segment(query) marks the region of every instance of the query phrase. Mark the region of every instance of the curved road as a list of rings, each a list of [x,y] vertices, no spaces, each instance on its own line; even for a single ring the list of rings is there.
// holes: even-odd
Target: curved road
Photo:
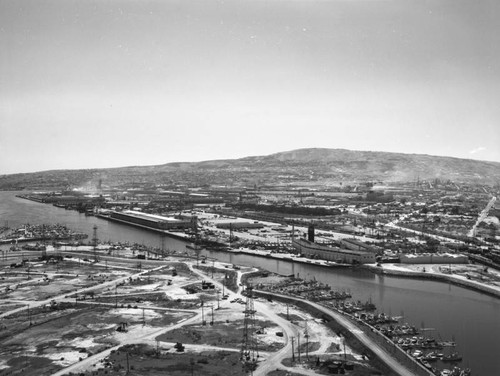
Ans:
[[[353,323],[348,319],[340,314],[311,301],[307,301],[308,304],[328,315],[334,318],[339,323],[348,330],[361,342],[375,353],[377,357],[381,360],[396,373],[400,376],[416,376],[416,374],[406,368],[395,359],[384,349],[376,342],[369,337]],[[271,294],[276,296],[294,300],[298,302],[302,300],[288,296],[273,293]],[[267,294],[270,292],[262,291]]]

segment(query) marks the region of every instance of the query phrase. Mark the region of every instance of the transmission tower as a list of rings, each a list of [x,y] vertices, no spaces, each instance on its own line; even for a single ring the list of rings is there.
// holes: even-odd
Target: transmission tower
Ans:
[[[94,225],[93,228],[93,236],[92,241],[93,245],[94,257],[94,261],[96,262],[98,261],[97,252],[98,237],[97,236],[97,225]]]
[[[244,370],[252,374],[257,366],[257,360],[259,356],[258,352],[257,343],[255,336],[255,313],[253,297],[253,286],[247,286],[246,291],[247,298],[244,313],[244,327],[242,344],[241,349],[241,360],[243,363]]]

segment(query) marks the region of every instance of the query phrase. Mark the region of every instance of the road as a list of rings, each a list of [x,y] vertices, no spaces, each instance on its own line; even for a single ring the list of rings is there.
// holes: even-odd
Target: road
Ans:
[[[59,295],[52,297],[48,299],[37,301],[26,301],[25,304],[27,306],[22,307],[12,310],[0,314],[0,318],[2,318],[22,311],[27,309],[29,304],[29,308],[34,308],[42,306],[49,304],[53,301],[58,302],[73,302],[76,300],[73,298],[68,298],[67,295],[79,294],[90,291],[107,287],[113,286],[129,279],[130,278],[135,278],[154,271],[161,270],[169,265],[164,265],[158,267],[140,272],[129,276],[129,275],[112,280],[96,285],[84,288],[79,289],[75,291],[69,292]]]
[[[292,338],[297,338],[302,332],[303,328],[278,315],[271,307],[264,302],[254,300],[254,307],[256,311],[280,327],[284,333],[285,344],[280,350],[272,353],[260,352],[259,365],[253,374],[257,376],[264,376],[277,368],[300,374],[311,376],[317,374],[311,370],[286,367],[282,365],[283,359],[292,357]],[[120,340],[120,344],[92,356],[52,374],[52,376],[59,376],[72,372],[76,373],[91,369],[94,364],[107,357],[113,351],[124,345],[136,343],[156,343],[155,338],[162,334],[174,329],[201,321],[201,308],[197,310],[182,310],[182,312],[192,313],[193,316],[170,326],[156,330],[145,330],[141,336],[141,330],[134,331],[133,335],[125,333]],[[309,302],[311,305],[333,317],[353,334],[391,368],[401,376],[415,376],[412,372],[404,368],[374,341],[363,333],[357,326],[341,315],[317,304]],[[73,292],[60,295],[41,301],[25,301],[31,308],[48,304],[53,300],[58,301],[69,301],[74,302],[74,298],[66,298],[67,295],[81,294],[88,291],[110,287],[127,280],[131,276],[126,276],[113,280],[104,282],[94,286],[79,289]],[[223,290],[222,284],[195,268],[191,263],[187,263],[190,270],[204,280],[212,282],[218,289]],[[232,304],[228,301],[236,298],[247,299],[241,293],[241,286],[237,292],[227,291],[229,299],[220,301],[221,308],[230,308]],[[203,345],[189,345],[185,345],[187,350],[198,351],[202,349],[236,351],[241,351],[237,348],[227,349],[228,348]],[[155,268],[136,273],[131,277],[136,278],[142,275],[168,267],[170,263],[163,261],[158,261]],[[1,318],[26,309],[26,307],[22,307],[0,314]],[[171,311],[162,307],[146,306],[137,308]],[[242,271],[237,271],[237,285],[240,286]],[[173,343],[161,342],[162,347],[172,347]],[[94,304],[96,303],[82,300],[81,304]],[[127,262],[136,263],[138,260],[127,260]],[[114,259],[113,257],[108,256],[105,258]],[[112,302],[107,304],[113,306]],[[222,264],[218,267],[223,268]]]
[[[496,196],[493,196],[485,208],[481,212],[476,222],[471,230],[469,231],[468,236],[473,238],[476,234],[476,229],[479,224],[487,217],[489,212],[491,208],[494,204],[496,200]]]
[[[164,328],[160,329],[151,333],[149,332],[143,336],[135,336],[124,341],[123,341],[118,345],[110,348],[92,356],[52,374],[51,376],[61,376],[71,372],[76,373],[91,369],[92,365],[109,356],[111,352],[116,350],[125,345],[146,342],[151,342],[154,338],[167,332],[178,328],[184,325],[188,325],[200,320],[201,320],[201,312],[188,319],[182,320],[177,324]]]
[[[406,368],[395,359],[376,342],[369,337],[353,323],[348,319],[340,314],[324,307],[316,303],[308,301],[307,303],[322,312],[332,317],[341,325],[349,331],[361,342],[372,351],[376,354],[377,357],[381,360],[396,373],[400,376],[415,376],[416,374]],[[272,293],[275,295],[294,300],[298,302],[301,300],[292,297]]]

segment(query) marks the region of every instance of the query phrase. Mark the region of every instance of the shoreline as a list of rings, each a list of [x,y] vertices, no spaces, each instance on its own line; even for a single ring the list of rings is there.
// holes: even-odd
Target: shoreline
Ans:
[[[261,253],[254,251],[237,249],[235,250],[220,250],[217,252],[224,252],[236,254],[244,254],[253,256],[297,263],[331,269],[344,268],[351,268],[353,267],[366,269],[376,274],[405,278],[433,280],[439,282],[445,283],[447,282],[463,288],[469,289],[478,292],[497,298],[500,298],[500,291],[490,287],[444,274],[438,274],[430,272],[403,271],[401,270],[386,269],[370,264],[354,265],[346,264],[325,264],[326,260],[319,260],[311,261],[301,260],[287,255],[282,257],[277,257],[276,255],[265,253]]]
[[[391,375],[395,374],[399,375],[403,374],[408,375],[429,376],[434,374],[430,371],[403,350],[395,345],[391,340],[383,336],[377,332],[373,328],[366,324],[360,326],[360,322],[347,315],[335,311],[329,308],[324,307],[317,303],[295,297],[262,290],[254,290],[255,296],[266,299],[272,299],[287,304],[293,304],[313,315],[321,319],[333,330],[340,333],[351,342],[351,346],[362,348],[364,352],[371,355],[372,359],[375,358],[379,366],[383,365],[385,372],[389,371]]]
[[[209,252],[213,251],[216,252],[224,252],[236,254],[243,254],[257,257],[266,258],[270,258],[281,261],[286,261],[294,263],[298,263],[308,265],[332,269],[343,268],[348,268],[354,266],[351,264],[347,264],[335,263],[324,260],[317,260],[309,259],[302,257],[298,257],[293,254],[275,253],[271,253],[268,251],[258,251],[246,249],[242,249],[212,250],[209,248],[202,249]],[[277,256],[282,255],[284,256]]]
[[[497,290],[488,286],[483,285],[444,274],[440,274],[429,272],[406,271],[389,269],[383,269],[385,268],[366,264],[362,267],[376,274],[385,275],[396,277],[417,279],[424,280],[432,280],[445,283],[447,282],[457,286],[485,294],[496,298],[500,298],[500,290]]]
[[[369,264],[354,265],[348,264],[340,264],[329,262],[325,260],[315,260],[304,258],[296,257],[292,254],[273,254],[268,251],[264,251],[245,249],[226,249],[212,250],[208,248],[201,249],[209,252],[213,251],[218,252],[224,252],[236,254],[244,254],[256,257],[269,258],[293,263],[297,263],[331,269],[353,267],[363,268],[377,274],[405,278],[432,280],[445,283],[447,282],[457,286],[485,294],[496,298],[500,298],[500,291],[490,287],[448,275],[429,272],[408,271],[389,269]],[[125,221],[100,214],[95,217],[102,219],[140,228],[176,239],[188,243],[192,243],[188,235],[179,233],[178,234]],[[16,195],[16,197],[37,202],[38,201],[23,195]],[[283,255],[282,257],[277,255]]]
[[[157,233],[160,235],[163,235],[179,240],[190,242],[189,235],[181,235],[181,233],[174,233],[163,230],[153,228],[135,223],[133,223],[108,216],[100,214],[96,214],[95,217],[106,220],[120,223],[134,227],[138,227],[142,229]]]

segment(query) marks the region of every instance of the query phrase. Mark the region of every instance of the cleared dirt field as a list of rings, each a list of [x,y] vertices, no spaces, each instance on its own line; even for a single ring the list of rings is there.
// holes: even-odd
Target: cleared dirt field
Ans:
[[[20,266],[4,268],[0,278],[0,376],[75,375],[246,375],[240,356],[243,340],[249,336],[256,342],[259,364],[256,373],[286,367],[288,372],[316,369],[319,375],[328,369],[328,361],[344,358],[358,364],[357,369],[361,369],[362,358],[345,345],[345,356],[343,339],[323,325],[320,320],[297,308],[264,299],[256,299],[252,304],[239,291],[246,272],[250,275],[252,285],[263,283],[274,284],[287,279],[266,272],[212,261],[196,266],[196,261],[179,259],[166,261],[137,259],[122,257],[114,259],[107,254],[101,254],[99,263],[92,262],[95,255],[91,252],[66,258],[58,263],[34,262]],[[295,353],[310,354],[310,362],[286,363],[292,352],[292,338],[295,338]],[[246,318],[248,330],[244,331],[245,314],[254,302],[253,315]],[[181,342],[182,352],[173,346]],[[320,360],[319,366],[311,363],[316,359]]]
[[[186,353],[179,353],[173,349],[161,349],[158,351],[154,346],[140,345],[128,345],[120,348],[101,362],[98,369],[82,373],[68,374],[73,376],[106,375],[125,375],[138,376],[142,375],[155,376],[162,376],[166,375],[173,376],[198,375],[211,376],[232,375],[236,376],[243,375],[248,375],[243,370],[239,357],[239,353],[220,351],[203,351],[195,353],[190,352]]]
[[[105,307],[90,306],[82,308],[67,307],[59,309],[37,309],[31,313],[31,319],[34,324],[30,326],[26,316],[7,317],[4,321],[9,330],[5,329],[0,333],[0,359],[10,359],[2,363],[8,370],[0,371],[0,375],[45,375],[86,358],[91,355],[116,345],[125,338],[150,332],[154,329],[165,327],[191,315],[184,313],[167,313],[150,310],[120,308],[116,309]],[[118,332],[117,328],[122,324],[128,332]],[[144,317],[146,324],[142,324]]]

